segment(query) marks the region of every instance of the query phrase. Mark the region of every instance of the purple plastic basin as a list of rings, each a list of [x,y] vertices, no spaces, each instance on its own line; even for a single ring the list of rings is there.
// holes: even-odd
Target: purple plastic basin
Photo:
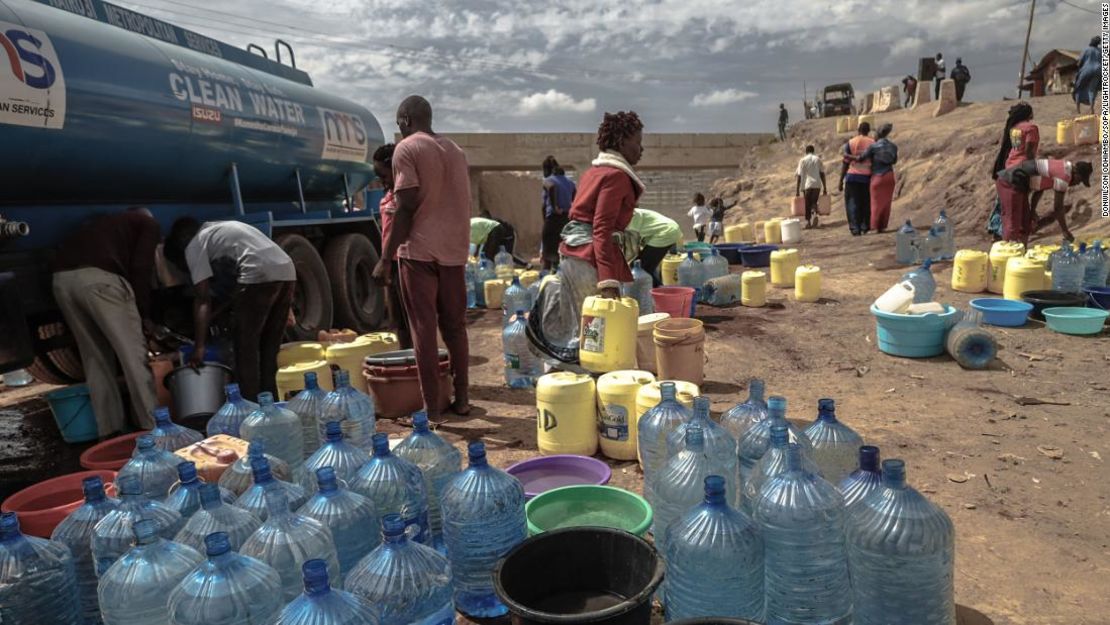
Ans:
[[[573,485],[606,485],[611,477],[611,469],[605,462],[589,457],[578,455],[552,455],[533,458],[516,463],[506,469],[508,473],[518,478],[524,487],[526,498],[530,499],[551,489]]]

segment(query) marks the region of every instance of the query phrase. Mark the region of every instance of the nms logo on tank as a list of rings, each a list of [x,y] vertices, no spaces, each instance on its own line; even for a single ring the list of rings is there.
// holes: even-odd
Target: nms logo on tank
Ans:
[[[50,38],[43,32],[0,20],[0,124],[5,124],[54,129],[60,129],[64,126],[66,95],[63,71],[56,51]]]

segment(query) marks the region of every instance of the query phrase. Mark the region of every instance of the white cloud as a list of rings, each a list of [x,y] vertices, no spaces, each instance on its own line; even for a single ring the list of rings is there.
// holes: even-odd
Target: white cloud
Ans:
[[[899,40],[891,47],[885,63],[889,64],[894,61],[898,57],[905,55],[918,54],[925,46],[925,41],[918,37],[906,37]]]
[[[550,88],[548,91],[533,93],[520,99],[519,110],[521,114],[529,115],[546,112],[568,112],[583,113],[596,111],[597,105],[596,98],[585,98],[577,101],[570,95]]]
[[[706,93],[700,93],[694,96],[691,105],[697,107],[719,106],[738,103],[758,96],[755,92],[731,88],[724,90],[717,90]]]

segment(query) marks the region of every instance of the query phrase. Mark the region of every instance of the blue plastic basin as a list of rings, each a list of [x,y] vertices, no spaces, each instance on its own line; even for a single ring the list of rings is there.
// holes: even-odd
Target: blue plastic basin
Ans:
[[[1028,302],[998,298],[977,298],[970,301],[970,306],[981,313],[983,322],[990,325],[1006,327],[1019,327],[1025,325],[1029,315],[1034,306]]]
[[[1046,308],[1043,312],[1048,328],[1059,333],[1077,335],[1088,335],[1100,333],[1110,312],[1091,308],[1067,307]]]
[[[778,245],[771,245],[755,245],[743,247],[740,250],[742,265],[746,267],[768,267],[770,264],[770,257],[772,252],[778,249]]]
[[[719,243],[714,245],[721,255],[727,260],[730,265],[741,265],[741,249],[744,244],[734,243]]]
[[[957,309],[946,305],[946,312],[941,314],[928,313],[920,315],[901,314],[884,312],[871,305],[871,312],[876,317],[878,344],[881,351],[891,355],[912,358],[923,358],[935,356],[944,352],[946,333],[956,321]]]
[[[1087,287],[1084,290],[1088,296],[1088,304],[1090,307],[1110,311],[1110,286],[1106,287]]]

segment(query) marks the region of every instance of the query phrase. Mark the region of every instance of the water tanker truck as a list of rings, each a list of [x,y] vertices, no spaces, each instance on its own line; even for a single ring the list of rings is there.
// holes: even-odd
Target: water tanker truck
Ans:
[[[297,272],[294,339],[314,338],[318,330],[335,325],[368,332],[383,321],[383,297],[369,279],[381,245],[375,214],[380,193],[367,190],[374,178],[369,157],[383,141],[382,128],[365,107],[315,89],[308,74],[296,68],[292,48],[278,40],[271,57],[258,45],[244,50],[102,0],[0,0],[0,373],[28,365],[38,378],[61,383],[83,378],[76,347],[52,298],[50,263],[57,245],[90,217],[139,205],[150,208],[166,233],[175,218],[188,215],[203,220],[235,219],[254,225],[276,241],[295,261]],[[354,210],[359,203],[373,210]]]

